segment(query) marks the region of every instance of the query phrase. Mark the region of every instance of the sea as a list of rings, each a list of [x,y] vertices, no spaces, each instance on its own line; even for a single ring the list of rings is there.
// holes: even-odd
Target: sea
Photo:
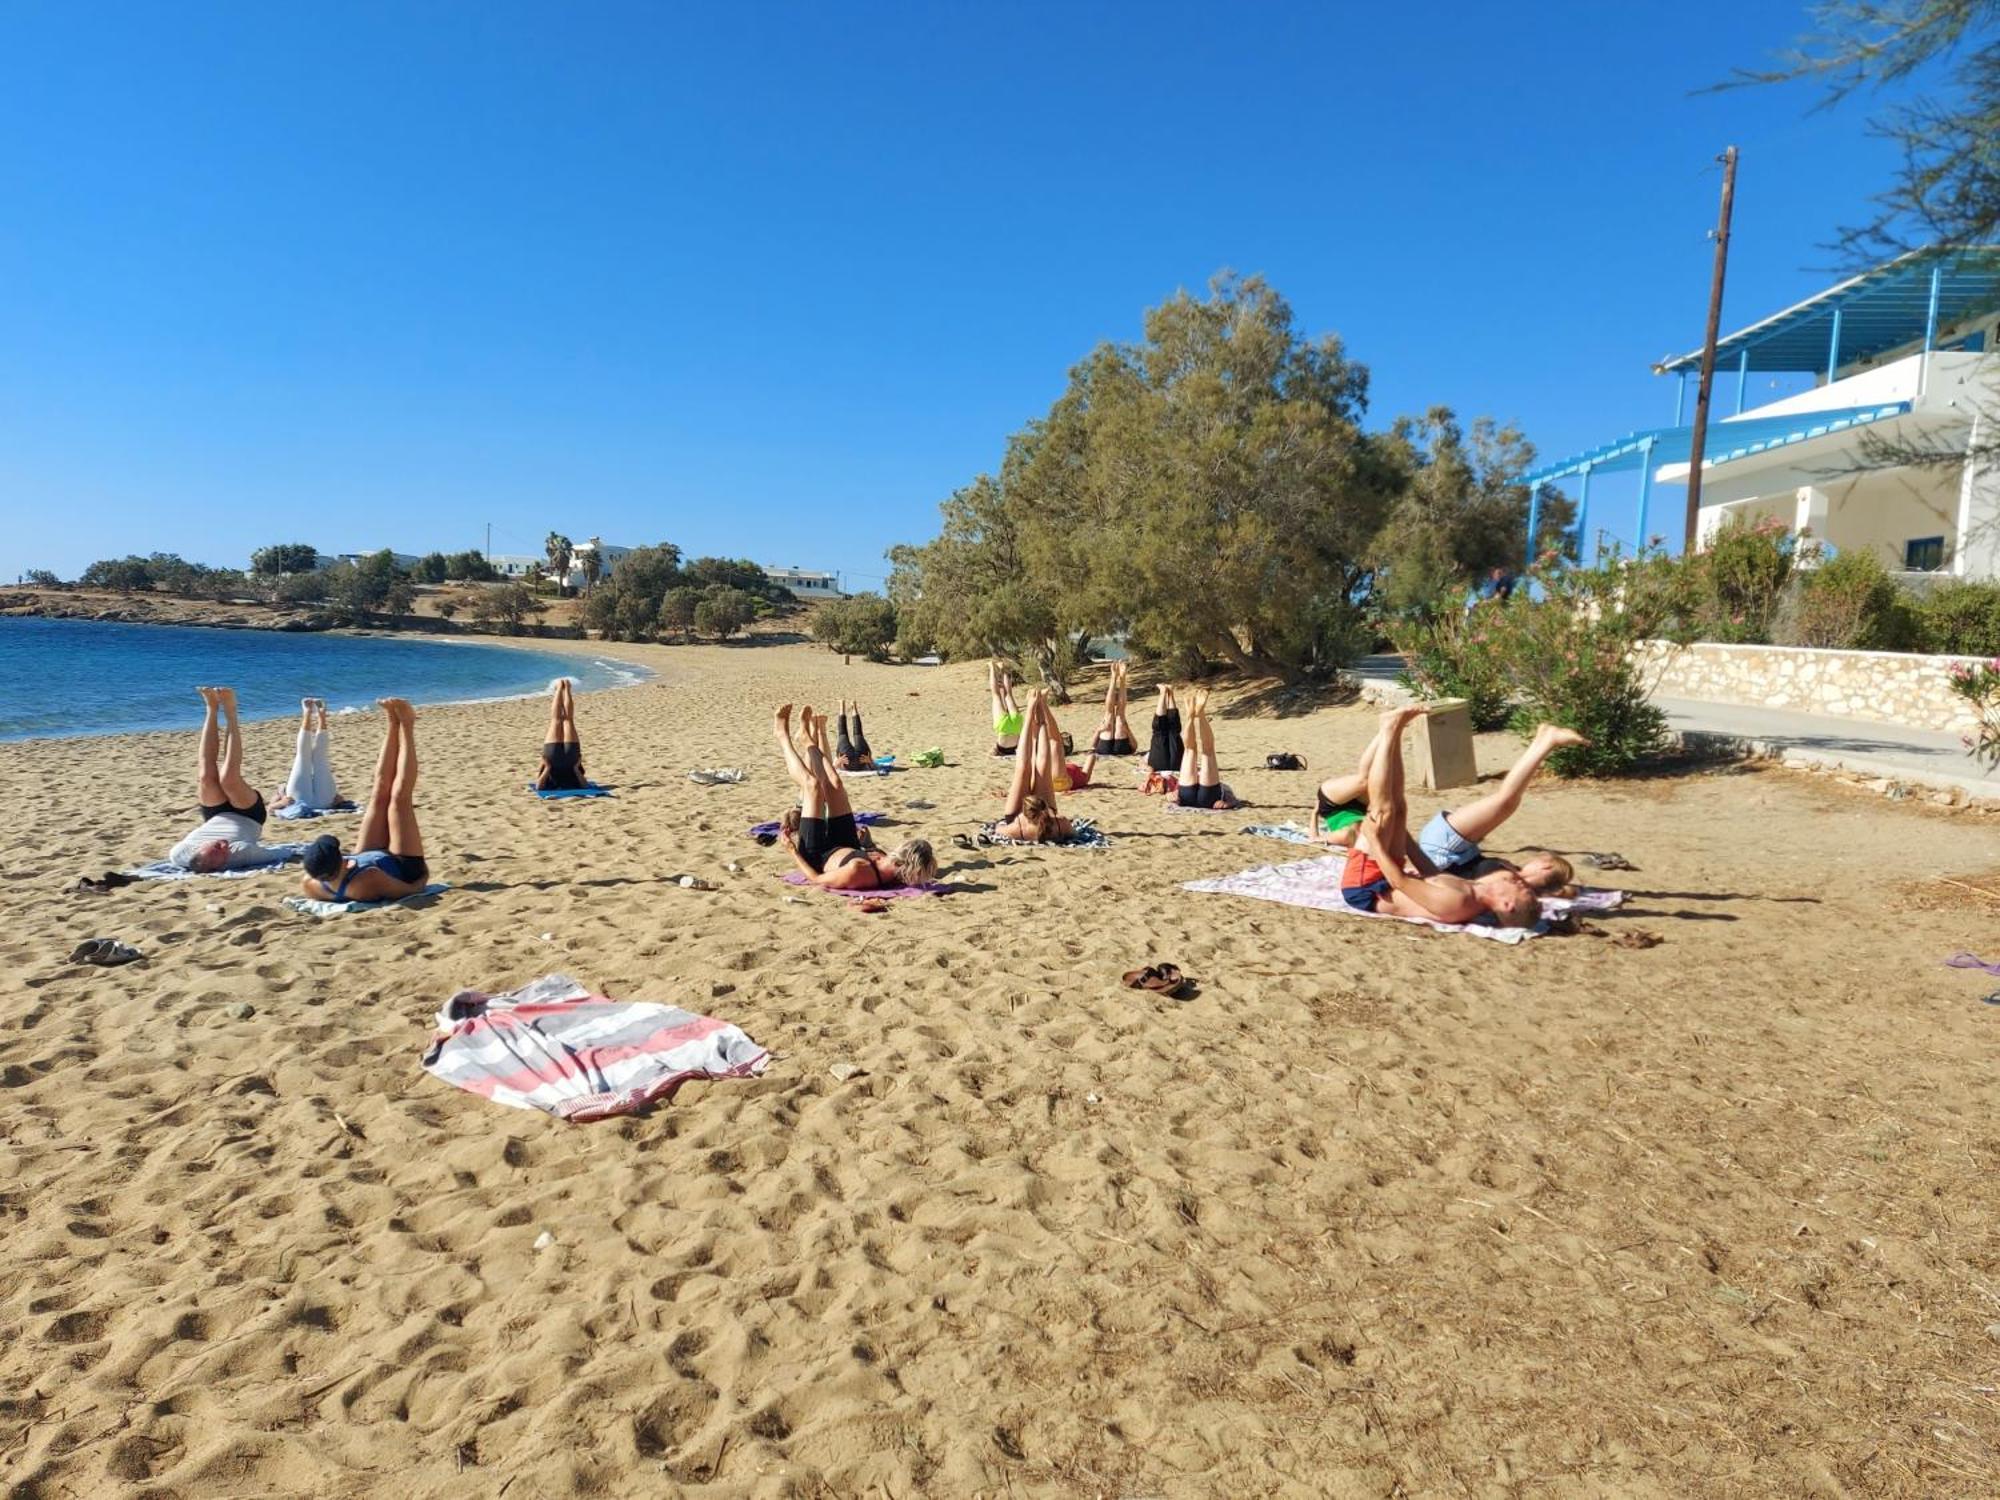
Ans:
[[[586,691],[641,681],[649,674],[629,664],[583,656],[427,637],[384,637],[8,617],[0,619],[0,741],[198,727],[203,713],[196,685],[233,686],[245,720],[297,715],[302,696],[324,697],[332,712],[359,712],[385,696],[401,696],[419,705],[539,695],[558,676],[569,675]]]

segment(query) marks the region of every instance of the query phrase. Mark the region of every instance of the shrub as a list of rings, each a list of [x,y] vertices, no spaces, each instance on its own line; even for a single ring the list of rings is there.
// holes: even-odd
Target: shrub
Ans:
[[[258,549],[252,553],[250,571],[258,576],[267,577],[312,571],[317,566],[317,551],[311,544],[299,543],[276,544]]]
[[[522,625],[530,616],[541,613],[545,607],[533,591],[523,584],[511,583],[481,591],[473,607],[474,619],[483,624],[498,624],[504,626],[508,633],[518,633]]]
[[[1723,525],[1691,565],[1696,571],[1701,639],[1729,643],[1768,643],[1772,625],[1797,561],[1797,540],[1781,521],[1770,519],[1751,524],[1732,519]]]
[[[1895,650],[1904,648],[1914,636],[1914,620],[1902,593],[1874,553],[1856,550],[1835,555],[1815,568],[1799,571],[1774,629],[1774,639],[1781,644],[1830,649]]]
[[[677,631],[684,641],[691,640],[697,614],[703,594],[701,589],[690,586],[682,586],[668,590],[661,600],[658,615],[659,628],[663,631]]]
[[[897,615],[894,606],[879,594],[864,593],[845,599],[830,601],[820,606],[812,619],[811,630],[814,639],[843,654],[860,654],[874,661],[885,660],[897,635]]]
[[[329,582],[326,573],[315,571],[286,575],[278,580],[271,590],[275,602],[287,604],[321,603],[329,597]]]
[[[725,641],[755,617],[755,600],[741,589],[718,584],[705,590],[695,610],[695,628],[704,634]]]
[[[1978,719],[1978,730],[1964,738],[1969,752],[1981,765],[1989,769],[2000,767],[2000,657],[1974,666],[1956,665],[1951,672],[1951,690],[1972,704]]]
[[[1505,670],[1517,705],[1509,722],[1525,736],[1542,720],[1578,730],[1592,741],[1589,746],[1558,751],[1548,764],[1560,776],[1619,774],[1665,749],[1668,737],[1665,716],[1649,702],[1650,692],[1631,656],[1632,644],[1646,634],[1647,619],[1620,606],[1623,570],[1615,563],[1587,569],[1548,568],[1537,572],[1539,599],[1520,591],[1506,608],[1481,611],[1490,648]]]
[[[87,588],[126,592],[151,590],[153,579],[147,559],[132,554],[121,559],[104,559],[94,562],[84,569],[79,578],[79,584]]]
[[[60,589],[67,587],[54,572],[46,569],[29,569],[24,576],[24,581],[31,586],[53,589]]]
[[[1426,700],[1458,698],[1466,701],[1474,730],[1484,731],[1501,727],[1508,722],[1510,686],[1506,664],[1497,653],[1493,630],[1497,618],[1515,605],[1486,604],[1469,614],[1455,608],[1432,619],[1390,623],[1388,629],[1394,646],[1405,656],[1406,666],[1398,681]]]
[[[2000,584],[1957,580],[1941,584],[1913,606],[1920,650],[1936,653],[2000,658]]]

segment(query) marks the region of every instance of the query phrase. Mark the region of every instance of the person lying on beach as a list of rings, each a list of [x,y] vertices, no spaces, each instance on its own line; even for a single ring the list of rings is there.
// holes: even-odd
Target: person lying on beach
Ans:
[[[1342,897],[1353,910],[1455,924],[1476,923],[1509,927],[1531,927],[1540,917],[1539,899],[1517,872],[1501,869],[1469,878],[1449,873],[1419,874],[1423,857],[1408,835],[1401,743],[1403,728],[1426,711],[1417,706],[1391,710],[1382,716],[1378,750],[1371,765],[1367,812],[1342,874]]]
[[[1241,806],[1232,789],[1220,781],[1212,724],[1207,717],[1208,691],[1190,689],[1190,705],[1183,756],[1174,795],[1181,807],[1224,810]]]
[[[421,893],[429,884],[429,870],[413,805],[418,766],[414,732],[415,711],[405,699],[387,698],[378,700],[387,717],[385,737],[359,835],[359,850],[351,857],[344,857],[338,838],[330,834],[314,840],[304,852],[304,895],[325,901],[390,901]]]
[[[275,858],[259,839],[267,819],[265,800],[241,775],[243,744],[234,689],[219,687],[199,687],[206,711],[198,740],[198,803],[204,822],[173,847],[167,859],[199,875],[271,863]]]
[[[1110,678],[1106,688],[1103,722],[1093,738],[1092,755],[1125,756],[1135,753],[1135,743],[1127,711],[1128,669],[1127,662],[1110,662]]]
[[[572,679],[564,677],[557,680],[552,696],[551,717],[546,738],[542,746],[540,768],[534,786],[537,791],[581,791],[589,786],[576,727]]]
[[[801,806],[785,815],[780,836],[803,874],[814,884],[834,890],[866,890],[901,886],[920,887],[934,882],[937,872],[936,858],[929,841],[914,838],[886,853],[865,842],[826,740],[826,719],[807,706],[799,711],[806,745],[802,756],[791,730],[792,705],[784,704],[774,712],[774,732],[790,775],[800,790]]]
[[[996,743],[992,753],[997,756],[1011,756],[1017,753],[1024,726],[1024,714],[1016,702],[1010,677],[1006,669],[997,660],[989,663],[989,689],[992,702],[993,729]]]
[[[1494,791],[1462,807],[1435,813],[1416,838],[1417,849],[1424,859],[1419,873],[1484,873],[1497,868],[1516,871],[1538,895],[1561,895],[1572,888],[1575,874],[1567,859],[1543,850],[1516,864],[1486,856],[1478,846],[1519,809],[1527,787],[1548,757],[1558,749],[1589,743],[1579,732],[1543,723]],[[1368,810],[1367,785],[1383,739],[1380,730],[1364,749],[1354,774],[1330,778],[1317,789],[1312,838],[1317,842],[1350,848]]]
[[[837,722],[837,737],[835,763],[839,770],[857,771],[874,769],[874,756],[866,738],[858,702],[851,705],[851,720],[852,730],[850,734],[850,704],[842,699]]]
[[[991,831],[1003,838],[1030,843],[1059,841],[1074,832],[1072,821],[1058,813],[1056,783],[1059,772],[1065,780],[1074,782],[1063,759],[1060,732],[1044,692],[1034,691],[1026,714],[1014,777],[999,821]]]
[[[302,718],[296,744],[295,755],[284,792],[273,806],[277,809],[298,806],[308,811],[323,812],[336,806],[338,795],[329,757],[329,731],[325,700],[305,697],[301,700]]]
[[[1149,749],[1146,758],[1148,765],[1154,773],[1161,775],[1176,774],[1182,762],[1184,751],[1182,723],[1171,687],[1163,683],[1159,686],[1156,709],[1151,722]]]

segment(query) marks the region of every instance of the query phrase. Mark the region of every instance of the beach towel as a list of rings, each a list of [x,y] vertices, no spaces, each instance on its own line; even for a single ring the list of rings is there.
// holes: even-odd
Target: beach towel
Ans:
[[[1532,928],[1502,928],[1476,924],[1449,924],[1428,919],[1358,911],[1347,904],[1340,890],[1345,856],[1311,858],[1280,865],[1262,866],[1228,876],[1185,883],[1183,888],[1195,892],[1232,894],[1338,914],[1424,926],[1438,931],[1467,934],[1514,945],[1545,933],[1552,921],[1573,912],[1606,911],[1623,904],[1626,895],[1623,891],[1586,889],[1573,899],[1541,897],[1542,921]]]
[[[725,767],[694,770],[687,773],[688,779],[701,785],[738,784],[745,780],[745,772],[736,768]]]
[[[283,905],[307,915],[323,918],[404,905],[438,895],[450,889],[447,883],[431,883],[419,892],[404,897],[372,901],[345,900],[336,902],[295,895],[283,898]]]
[[[774,838],[781,832],[781,822],[771,821],[752,825],[749,830],[749,835],[752,839],[767,838]],[[884,820],[887,814],[878,812],[860,812],[853,815],[858,826],[871,826]]]
[[[1050,847],[1069,848],[1108,848],[1112,842],[1110,836],[1101,831],[1091,819],[1081,818],[1072,820],[1072,833],[1064,839],[1037,841],[1019,840],[1001,836],[996,833],[998,820],[982,825],[979,835],[980,841],[991,845],[1034,848]]]
[[[949,894],[953,888],[948,884],[934,882],[921,886],[897,886],[860,890],[842,890],[819,886],[814,889],[856,901],[872,899],[892,900]],[[788,885],[803,886],[815,885],[804,874],[796,871],[785,874],[784,880]]]
[[[1314,842],[1309,832],[1290,822],[1273,825],[1257,824],[1247,825],[1239,830],[1242,834],[1276,839],[1294,844],[1310,844]]]
[[[313,819],[333,814],[344,814],[358,811],[357,805],[351,801],[343,799],[326,808],[318,809],[306,807],[298,802],[273,810],[269,816],[281,820],[292,821]]]
[[[1184,813],[1221,814],[1235,813],[1250,805],[1246,802],[1239,800],[1228,808],[1217,806],[1207,808],[1183,805],[1176,801],[1165,802],[1166,811]]]
[[[260,863],[199,874],[169,860],[159,860],[122,872],[130,878],[149,880],[175,880],[191,878],[216,879],[231,879],[257,876],[301,858],[307,845],[299,843],[261,845],[270,857]]]
[[[593,994],[569,976],[556,974],[500,995],[461,990],[446,1003],[436,1018],[438,1034],[423,1058],[424,1069],[448,1084],[508,1106],[541,1110],[567,1122],[582,1123],[632,1113],[671,1094],[685,1080],[749,1077],[765,1071],[770,1056],[733,1024],[654,1002],[618,1002]]]
[[[612,788],[592,782],[580,788],[563,788],[549,789],[535,788],[531,782],[528,787],[538,799],[548,800],[570,798],[586,798],[607,797],[612,794]]]

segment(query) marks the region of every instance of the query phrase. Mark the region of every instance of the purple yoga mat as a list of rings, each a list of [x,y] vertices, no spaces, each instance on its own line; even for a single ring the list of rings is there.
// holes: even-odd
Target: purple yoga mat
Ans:
[[[950,894],[952,888],[945,884],[934,882],[923,886],[900,886],[866,890],[834,890],[824,887],[816,888],[852,900],[865,900],[872,899],[893,900]],[[803,873],[791,872],[782,877],[788,885],[807,886],[813,884]]]
[[[780,832],[781,823],[777,821],[770,821],[751,826],[749,834],[753,839],[764,836],[775,836]],[[887,815],[881,812],[861,812],[853,815],[858,826],[868,826],[881,822]]]

